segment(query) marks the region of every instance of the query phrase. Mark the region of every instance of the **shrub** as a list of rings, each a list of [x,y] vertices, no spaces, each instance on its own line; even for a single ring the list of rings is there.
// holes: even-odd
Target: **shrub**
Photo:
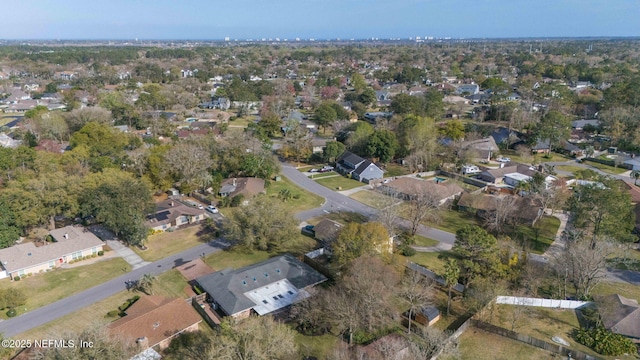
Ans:
[[[103,256],[104,255],[104,251],[100,250],[99,252],[98,250],[98,256]]]
[[[14,281],[18,281],[22,278],[20,276],[16,276],[14,277],[13,278]]]
[[[410,246],[405,245],[400,248],[400,252],[403,256],[410,257],[415,255],[417,251]]]
[[[576,341],[592,349],[598,353],[604,355],[616,356],[626,354],[634,354],[637,352],[637,348],[631,340],[621,335],[612,332],[602,327],[587,329],[581,329],[576,332],[575,337]]]
[[[17,314],[16,310],[13,308],[9,309],[6,313],[7,317],[15,317]]]
[[[203,293],[204,292],[198,285],[194,285],[193,289],[196,294],[199,295]]]
[[[109,311],[106,316],[107,317],[111,318],[116,317],[120,314],[119,313],[117,310],[111,310],[113,311]]]

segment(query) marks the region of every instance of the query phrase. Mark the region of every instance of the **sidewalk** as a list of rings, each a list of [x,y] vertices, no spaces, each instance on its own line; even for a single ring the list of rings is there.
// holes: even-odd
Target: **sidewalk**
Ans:
[[[559,254],[564,250],[565,246],[565,241],[563,235],[568,223],[569,218],[567,213],[563,212],[558,212],[552,215],[560,220],[560,224],[556,234],[555,240],[549,247],[542,256],[545,258],[549,259]]]
[[[128,263],[131,265],[133,270],[149,264],[149,262],[145,261],[138,255],[134,251],[127,247],[119,241],[115,240],[106,240],[107,245],[116,253],[124,259]]]

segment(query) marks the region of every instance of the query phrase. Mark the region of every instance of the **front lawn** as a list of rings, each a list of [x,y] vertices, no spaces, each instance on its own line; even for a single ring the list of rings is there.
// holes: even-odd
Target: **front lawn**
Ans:
[[[395,203],[402,203],[402,201],[385,195],[373,190],[362,190],[352,194],[349,197],[364,204],[379,210],[386,206]]]
[[[8,278],[0,281],[0,288],[4,289],[11,287],[22,290],[27,297],[27,301],[25,305],[16,309],[19,315],[26,311],[30,311],[80,292],[119,276],[131,270],[131,266],[125,262],[121,257],[97,262],[93,264],[66,269],[59,268],[46,273],[35,274],[32,276],[24,277],[18,281],[10,281]],[[6,311],[0,312],[0,318],[6,319]]]
[[[299,355],[304,359],[313,357],[319,359],[328,359],[336,347],[339,340],[337,337],[331,334],[327,334],[316,336],[309,336],[303,335],[295,331],[295,341],[298,346]]]
[[[411,173],[408,167],[400,165],[400,164],[391,163],[391,164],[386,165],[384,170],[385,170],[384,176],[387,177],[393,177],[407,175]]]
[[[474,225],[481,226],[481,224],[474,216],[464,212],[452,210],[444,210],[439,212],[439,220],[437,223],[427,222],[423,222],[423,225],[432,227],[452,233],[456,234],[455,233],[466,225]]]
[[[585,164],[598,169],[607,173],[615,175],[618,175],[628,171],[627,169],[619,167],[614,167],[599,163],[586,160],[585,159]]]
[[[322,197],[304,190],[295,185],[283,176],[280,181],[271,181],[267,189],[267,195],[271,197],[277,197],[281,191],[286,189],[291,193],[292,197],[291,199],[287,200],[287,207],[294,213],[315,208],[320,207],[324,201]]]
[[[173,269],[158,276],[153,284],[153,295],[160,295],[169,298],[187,298],[188,294],[184,290],[188,284],[186,280],[177,269]]]
[[[439,244],[439,241],[432,239],[419,235],[414,235],[413,238],[414,244],[415,246],[426,247],[431,247],[435,246]]]
[[[556,354],[504,337],[477,329],[473,327],[469,327],[458,339],[458,356],[450,355],[444,355],[441,359],[446,360],[510,360],[514,359],[529,360],[550,360],[558,358]]]
[[[585,168],[579,166],[573,165],[557,165],[555,169],[560,171],[564,171],[569,172],[573,174],[582,170],[585,170]]]
[[[451,253],[447,251],[443,251],[441,252],[417,252],[415,255],[405,258],[409,261],[413,262],[426,268],[440,275],[444,273],[444,268],[446,261],[445,259],[440,259],[439,256],[443,254],[443,257],[452,257]]]
[[[261,262],[270,258],[272,255],[265,251],[255,251],[247,253],[231,249],[214,253],[206,257],[204,261],[216,271],[219,271],[228,268],[232,268],[237,269],[249,265]]]
[[[534,227],[527,225],[518,225],[514,230],[507,233],[513,240],[520,241],[526,241],[526,244],[531,251],[536,254],[543,254],[554,241],[561,221],[558,218],[549,216],[545,216],[538,221]]]
[[[149,236],[146,246],[148,250],[142,250],[137,247],[131,247],[138,255],[146,261],[153,262],[196,246],[213,240],[214,233],[205,230],[204,226],[199,225],[195,225],[184,228],[169,232],[169,231]]]
[[[316,182],[332,190],[347,190],[367,185],[368,184],[351,179],[342,176],[333,177],[323,178],[316,180]]]

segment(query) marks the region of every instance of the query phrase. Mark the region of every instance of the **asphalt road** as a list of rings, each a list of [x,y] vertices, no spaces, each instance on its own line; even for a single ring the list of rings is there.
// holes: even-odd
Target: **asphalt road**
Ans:
[[[287,163],[282,163],[282,168],[281,173],[298,186],[308,191],[324,197],[326,202],[319,208],[313,209],[296,214],[297,218],[302,221],[334,211],[348,211],[362,214],[370,218],[374,218],[378,211],[375,209],[339,193],[333,191],[321,185],[310,179],[291,165]],[[455,238],[455,234],[421,225],[416,234],[439,241],[446,250],[454,244]],[[406,229],[411,227],[410,222],[403,219],[398,218],[397,222],[399,226]]]
[[[158,275],[199,257],[219,251],[227,245],[218,241],[206,243],[144,266],[89,289],[40,308],[23,314],[17,317],[6,320],[0,322],[0,332],[6,337],[12,337],[36,327],[40,326],[111,296],[126,289],[125,280],[138,280],[145,274]],[[96,314],[97,317],[105,314]]]

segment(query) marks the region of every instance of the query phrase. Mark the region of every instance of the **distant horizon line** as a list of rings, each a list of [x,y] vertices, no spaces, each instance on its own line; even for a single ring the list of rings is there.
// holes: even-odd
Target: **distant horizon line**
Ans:
[[[438,37],[434,36],[388,37],[363,37],[359,38],[339,37],[296,37],[292,38],[284,37],[233,38],[235,37],[211,38],[99,38],[0,38],[0,42],[84,42],[93,41],[108,42],[112,41],[121,42],[172,41],[179,42],[222,42],[226,43],[243,42],[276,42],[285,43],[308,42],[342,42],[409,41],[413,42],[420,41],[454,41],[467,40],[480,41],[503,40],[564,40],[568,39],[581,40],[613,40],[622,39],[629,40],[640,39],[640,35],[616,36],[598,35],[600,36],[529,36],[507,37],[458,37],[442,36]]]

